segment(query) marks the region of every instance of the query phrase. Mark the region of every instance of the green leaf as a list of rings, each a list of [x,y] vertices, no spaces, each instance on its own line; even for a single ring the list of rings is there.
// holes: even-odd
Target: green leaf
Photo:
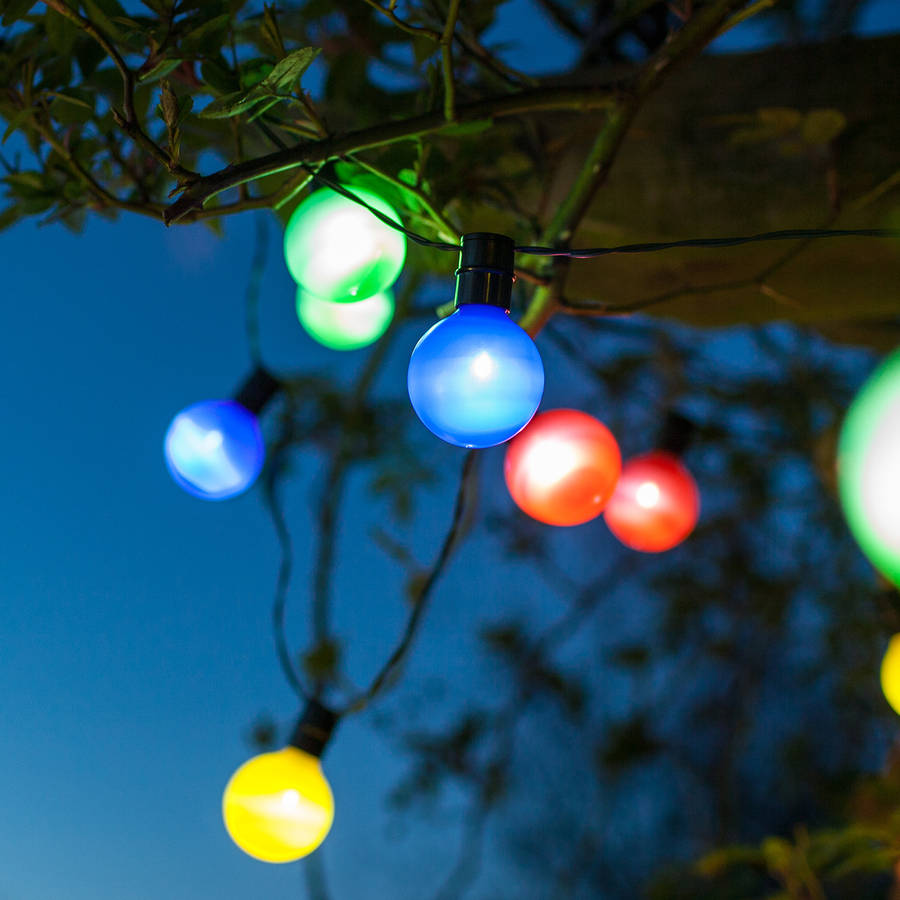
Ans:
[[[335,640],[324,639],[301,656],[301,663],[304,670],[309,677],[316,680],[327,679],[335,673],[340,659],[340,646]]]
[[[35,0],[6,0],[2,5],[2,23],[5,27],[23,18],[35,4]]]
[[[198,115],[202,118],[227,118],[244,113],[271,95],[264,91],[258,86],[248,92],[240,91],[228,94],[208,104]]]
[[[79,30],[75,24],[54,10],[48,9],[44,20],[44,24],[50,45],[57,54],[68,55],[72,53],[77,38],[79,34]]]
[[[205,22],[185,35],[180,41],[180,45],[183,50],[194,52],[205,49],[208,44],[210,50],[218,50],[222,41],[222,37],[229,26],[232,18],[230,12],[225,12]]]
[[[0,144],[5,143],[10,136],[21,128],[22,125],[31,118],[33,112],[31,108],[26,108],[21,110],[17,113],[9,120]]]
[[[22,216],[23,212],[17,204],[13,204],[0,212],[0,231],[4,230],[15,224]]]
[[[267,77],[260,83],[260,87],[264,87],[274,94],[283,94],[292,90],[295,85],[319,54],[321,49],[307,47],[293,51],[277,63]]]
[[[816,109],[806,114],[801,127],[802,138],[806,143],[814,145],[827,145],[837,138],[846,128],[847,121],[844,115],[837,109]]]
[[[172,72],[183,62],[183,58],[179,57],[162,59],[148,70],[139,74],[138,81],[144,83],[163,78]]]
[[[240,86],[236,76],[229,68],[223,57],[204,60],[201,64],[201,76],[204,83],[216,93],[226,95],[236,92]]]

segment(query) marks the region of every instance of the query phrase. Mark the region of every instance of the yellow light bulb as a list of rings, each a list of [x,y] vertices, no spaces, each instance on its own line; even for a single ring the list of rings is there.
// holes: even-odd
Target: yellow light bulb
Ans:
[[[886,699],[895,712],[900,713],[900,634],[895,634],[890,640],[887,650],[883,658],[880,675],[882,689]]]
[[[323,774],[320,759],[291,745],[278,751],[259,755],[244,763],[234,774],[226,786],[223,797],[223,818],[230,837],[248,855],[265,862],[278,863],[295,861],[314,851],[326,837],[332,824],[334,813],[334,801],[330,787]]]

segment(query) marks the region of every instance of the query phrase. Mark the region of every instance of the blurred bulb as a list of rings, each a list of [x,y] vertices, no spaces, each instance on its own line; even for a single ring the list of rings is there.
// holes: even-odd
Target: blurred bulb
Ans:
[[[392,292],[388,290],[352,303],[338,303],[320,299],[298,287],[296,305],[297,317],[309,335],[320,344],[334,350],[353,350],[368,346],[382,336],[392,320],[395,306]]]
[[[865,383],[848,410],[841,429],[837,457],[838,485],[843,510],[852,534],[869,560],[889,580],[900,587],[900,349],[891,354]]]
[[[665,451],[656,451],[628,460],[623,466],[617,486],[604,512],[606,523],[614,535],[624,544],[633,549],[646,552],[660,552],[671,549],[686,539],[693,530],[699,517],[699,493],[694,479],[677,457]]]
[[[900,634],[895,634],[890,640],[881,665],[880,677],[882,690],[887,701],[894,711],[900,715]]]
[[[388,226],[362,206],[329,189],[322,189],[310,195],[294,211],[285,230],[284,249],[286,264],[294,280],[305,290],[323,300],[337,302],[352,302],[368,298],[389,288],[397,278],[404,264],[406,252],[406,239],[403,233]],[[399,216],[387,202],[367,189],[353,187],[352,193],[400,225]]]
[[[504,472],[507,486],[514,501],[527,514],[544,523],[561,526],[576,525],[593,519],[601,512],[616,486],[621,466],[620,452],[616,440],[605,425],[590,415],[577,410],[560,409],[538,414],[510,443],[505,457]]]
[[[544,372],[540,355],[531,337],[510,318],[506,310],[490,305],[464,304],[449,316],[431,327],[420,339],[413,351],[408,368],[408,392],[414,409],[423,424],[438,437],[456,446],[484,448],[504,442],[521,430],[534,415],[543,394]]]
[[[245,853],[264,862],[279,863],[295,861],[314,851],[328,835],[334,816],[333,796],[317,757],[295,747],[289,746],[278,751],[259,755],[244,763],[229,780],[223,796],[223,818],[230,837]]]
[[[179,412],[169,425],[164,442],[164,454],[169,471],[177,484],[190,494],[206,500],[221,500],[240,494],[252,485],[261,471],[265,455],[265,446],[256,416],[242,405],[232,400],[213,400],[199,402]]]

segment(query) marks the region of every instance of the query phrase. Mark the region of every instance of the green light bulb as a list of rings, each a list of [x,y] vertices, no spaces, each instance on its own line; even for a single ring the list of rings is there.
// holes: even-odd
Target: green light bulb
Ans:
[[[896,585],[900,586],[900,349],[885,360],[864,385],[850,406],[842,426],[838,448],[838,481],[841,501],[846,519],[855,538],[870,561],[882,574]]]
[[[296,308],[298,319],[310,336],[319,343],[333,350],[353,350],[367,346],[377,340],[385,332],[393,316],[395,305],[392,291],[386,290],[362,300],[341,303],[322,300],[298,287],[297,293]]]
[[[285,231],[284,244],[285,259],[291,275],[300,287],[322,299],[340,303],[361,300],[383,291],[394,283],[403,267],[406,253],[406,237],[401,233],[388,226],[359,204],[329,189],[322,189],[308,196],[292,214]],[[393,208],[377,195],[363,188],[352,187],[355,195],[399,224],[400,220]]]

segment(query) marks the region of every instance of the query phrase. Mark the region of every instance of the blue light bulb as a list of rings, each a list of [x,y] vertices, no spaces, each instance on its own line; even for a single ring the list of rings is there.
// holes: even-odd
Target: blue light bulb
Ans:
[[[484,448],[504,442],[524,428],[536,411],[543,393],[544,373],[540,355],[531,337],[509,317],[508,310],[495,306],[472,303],[462,305],[447,318],[437,323],[422,336],[413,351],[408,370],[408,391],[413,408],[426,427],[438,437],[454,445],[470,448]]]
[[[265,447],[256,415],[234,400],[208,400],[189,406],[174,417],[166,433],[164,444],[165,459],[170,472],[177,484],[190,494],[206,500],[222,500],[240,494],[252,485],[261,471],[265,455]]]

